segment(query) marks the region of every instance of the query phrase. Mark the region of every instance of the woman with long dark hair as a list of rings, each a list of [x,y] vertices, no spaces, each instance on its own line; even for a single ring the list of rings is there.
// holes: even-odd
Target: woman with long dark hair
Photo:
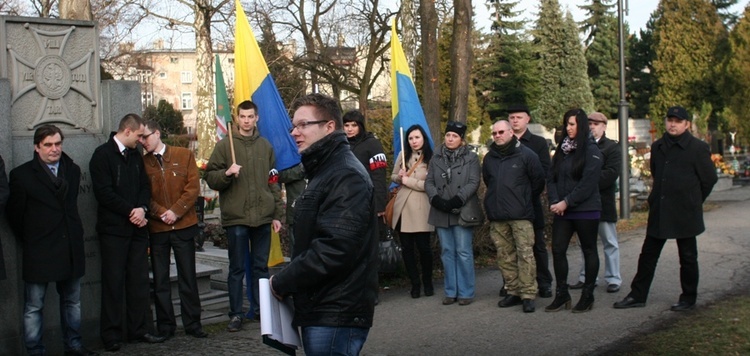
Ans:
[[[548,312],[556,312],[563,308],[570,309],[571,297],[568,291],[568,263],[566,255],[573,232],[577,234],[584,257],[586,276],[580,300],[573,309],[574,313],[589,311],[593,307],[595,282],[599,267],[597,248],[597,238],[601,207],[598,185],[602,162],[600,151],[590,136],[587,114],[582,109],[572,109],[563,115],[563,126],[566,134],[557,147],[548,179],[547,187],[551,211],[554,215],[552,242],[553,263],[557,287],[554,301],[544,309]]]
[[[393,182],[398,183],[401,187],[395,199],[393,217],[392,228],[398,232],[401,241],[403,258],[407,273],[411,283],[411,298],[420,298],[420,277],[415,250],[419,253],[419,259],[421,267],[421,284],[424,288],[424,296],[434,296],[434,290],[432,280],[433,259],[430,238],[431,233],[435,228],[427,222],[430,209],[429,200],[424,188],[429,163],[433,153],[428,137],[424,129],[418,125],[413,125],[407,129],[405,136],[408,144],[404,146],[403,154],[397,158],[391,178]],[[406,160],[405,169],[401,167],[404,156]]]

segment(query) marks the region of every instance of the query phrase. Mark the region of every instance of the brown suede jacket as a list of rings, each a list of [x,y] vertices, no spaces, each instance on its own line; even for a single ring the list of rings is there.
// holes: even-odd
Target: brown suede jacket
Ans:
[[[156,233],[183,229],[195,225],[198,221],[195,209],[195,203],[200,191],[200,180],[196,163],[193,153],[186,148],[167,146],[162,158],[163,162],[163,169],[159,164],[154,154],[150,153],[144,156],[144,165],[151,184],[151,199],[148,216],[149,220],[148,227],[150,233]],[[168,210],[172,210],[178,217],[174,225],[169,225],[163,222],[160,216]]]

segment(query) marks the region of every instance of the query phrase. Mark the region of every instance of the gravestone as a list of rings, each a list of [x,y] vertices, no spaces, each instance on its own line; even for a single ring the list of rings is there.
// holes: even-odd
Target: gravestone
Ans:
[[[140,86],[137,82],[110,81],[100,82],[98,32],[94,22],[0,16],[0,47],[4,51],[0,57],[0,152],[5,160],[7,172],[33,158],[33,132],[41,124],[53,124],[61,128],[65,136],[63,150],[80,166],[82,173],[79,191],[79,210],[84,226],[86,269],[81,290],[82,328],[83,344],[95,348],[102,345],[99,338],[100,290],[100,262],[98,237],[95,230],[96,216],[96,204],[89,173],[89,160],[95,148],[108,140],[110,131],[115,130],[121,118],[129,112],[141,113]],[[0,283],[0,319],[0,355],[24,354],[25,350],[23,342],[23,286],[20,248],[9,229],[3,213],[0,219],[0,239],[3,245],[8,278]],[[54,284],[49,284],[44,311],[44,341],[49,354],[62,354],[58,299]]]

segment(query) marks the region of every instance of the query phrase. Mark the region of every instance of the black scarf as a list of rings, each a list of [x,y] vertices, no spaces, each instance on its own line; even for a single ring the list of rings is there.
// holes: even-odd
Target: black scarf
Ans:
[[[511,140],[506,143],[507,144],[499,145],[495,144],[491,145],[491,149],[495,152],[501,156],[508,156],[512,154],[513,153],[518,142],[516,137],[512,136]]]

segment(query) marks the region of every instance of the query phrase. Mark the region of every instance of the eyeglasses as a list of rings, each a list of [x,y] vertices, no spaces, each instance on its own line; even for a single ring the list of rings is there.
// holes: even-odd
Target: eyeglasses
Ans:
[[[491,132],[492,136],[501,135],[502,135],[507,131],[503,130],[498,130],[500,131],[493,131]]]
[[[315,121],[302,121],[295,125],[293,124],[291,129],[289,130],[290,134],[295,130],[293,129],[297,129],[300,131],[304,130],[308,125],[326,123],[330,120],[317,120]]]
[[[155,133],[155,131],[152,132],[148,134],[145,134],[140,137],[143,139],[147,139],[147,138]]]

